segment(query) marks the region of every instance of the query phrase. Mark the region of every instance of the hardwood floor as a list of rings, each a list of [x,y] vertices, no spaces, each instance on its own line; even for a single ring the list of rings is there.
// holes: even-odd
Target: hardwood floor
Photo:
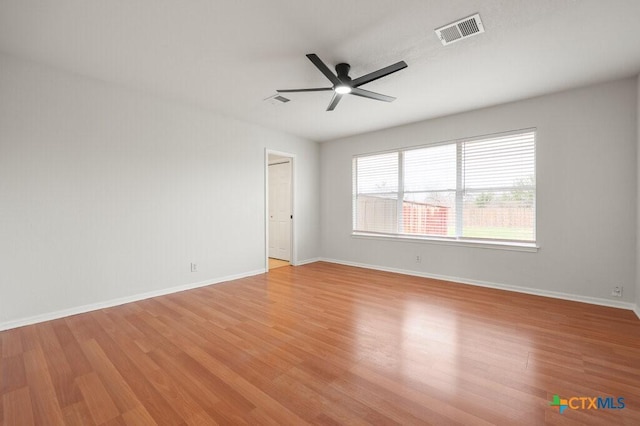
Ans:
[[[269,270],[287,266],[290,266],[290,262],[283,260],[273,258],[269,258],[268,260],[268,264]]]
[[[300,267],[278,268],[271,273],[11,330],[0,333],[0,387],[0,425],[185,424],[377,424],[475,424],[558,424],[640,424],[640,322],[632,312],[331,264],[317,263]],[[624,397],[625,409],[568,409],[562,414],[549,404],[555,394],[563,397]]]

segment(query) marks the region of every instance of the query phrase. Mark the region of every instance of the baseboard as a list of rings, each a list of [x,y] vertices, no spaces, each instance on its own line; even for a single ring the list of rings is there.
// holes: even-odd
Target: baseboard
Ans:
[[[571,294],[503,284],[457,277],[432,274],[421,272],[361,263],[325,258],[319,259],[326,262],[375,270],[397,273],[407,275],[453,282],[458,283],[484,287],[534,295],[566,300],[624,309],[633,310],[640,319],[639,308],[634,303],[620,302],[604,299]]]
[[[248,277],[265,273],[265,268],[248,272],[226,276],[184,285],[148,292],[133,295],[101,302],[85,305],[29,317],[0,323],[0,331],[6,330],[33,324],[88,312],[112,307],[155,297],[220,283]]]
[[[321,260],[321,258],[317,257],[316,258],[306,259],[301,261],[297,261],[294,266],[300,266],[308,264],[317,262]]]
[[[640,305],[624,302],[617,302],[609,300],[529,288],[461,278],[381,266],[326,258],[313,258],[297,262],[296,267],[320,261],[375,270],[383,271],[460,283],[535,295],[592,304],[632,310],[640,320]],[[252,271],[173,287],[110,300],[71,308],[15,320],[0,323],[0,331],[24,326],[107,308],[151,298],[174,293],[257,275],[265,273],[265,268]]]

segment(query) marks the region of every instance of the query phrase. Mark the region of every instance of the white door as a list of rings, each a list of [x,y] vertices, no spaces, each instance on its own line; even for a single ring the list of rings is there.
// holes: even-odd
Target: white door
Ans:
[[[292,221],[291,216],[291,162],[286,162],[277,164],[269,165],[269,257],[290,261],[291,259],[291,225]]]

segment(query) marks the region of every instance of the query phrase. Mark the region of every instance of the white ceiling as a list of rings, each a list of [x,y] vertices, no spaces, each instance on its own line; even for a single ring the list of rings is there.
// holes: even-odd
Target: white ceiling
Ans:
[[[639,0],[236,0],[0,0],[0,51],[171,99],[206,107],[220,113],[318,141],[326,140],[529,97],[600,81],[634,75],[640,72]],[[338,62],[350,62],[352,78],[405,59],[409,68],[361,87],[399,98],[390,104],[347,95],[333,112],[326,112],[331,92],[290,94],[291,103],[276,105],[263,101],[279,88],[327,87],[331,85],[304,55],[316,52],[331,68]],[[486,33],[443,47],[432,30],[478,11],[486,29]]]

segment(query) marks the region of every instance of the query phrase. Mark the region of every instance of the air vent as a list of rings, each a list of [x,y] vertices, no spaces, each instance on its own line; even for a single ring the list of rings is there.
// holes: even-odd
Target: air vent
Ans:
[[[481,20],[479,14],[476,14],[439,28],[434,31],[444,46],[455,42],[484,32],[484,28]]]
[[[291,100],[279,94],[275,94],[263,100],[266,101],[272,105],[279,105],[283,103],[287,103]]]

